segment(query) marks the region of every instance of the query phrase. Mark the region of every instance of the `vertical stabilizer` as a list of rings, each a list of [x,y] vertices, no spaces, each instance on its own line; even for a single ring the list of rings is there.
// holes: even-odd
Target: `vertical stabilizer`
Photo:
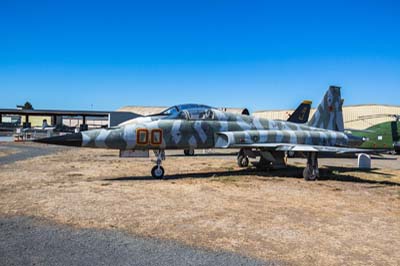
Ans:
[[[330,86],[324,97],[322,101],[317,108],[314,114],[309,123],[310,126],[319,128],[332,130],[339,131],[344,131],[344,126],[342,109],[343,101],[341,97],[340,87],[334,86]]]
[[[290,116],[287,121],[295,123],[299,123],[300,124],[309,122],[308,121],[312,102],[310,101],[304,100],[299,106]]]

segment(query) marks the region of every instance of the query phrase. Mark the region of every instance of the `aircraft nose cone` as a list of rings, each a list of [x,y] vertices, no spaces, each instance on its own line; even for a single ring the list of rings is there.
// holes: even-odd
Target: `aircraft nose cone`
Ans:
[[[50,138],[35,139],[34,142],[56,145],[71,146],[81,147],[82,143],[82,134],[80,133],[72,133],[74,134],[69,134],[61,136],[49,137]]]

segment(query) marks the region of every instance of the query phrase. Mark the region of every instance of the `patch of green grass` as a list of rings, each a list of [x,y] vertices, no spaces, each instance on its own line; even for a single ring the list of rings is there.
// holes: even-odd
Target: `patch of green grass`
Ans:
[[[217,181],[225,183],[236,182],[240,181],[240,176],[220,176],[214,175],[216,176],[213,176],[211,180],[213,181]]]

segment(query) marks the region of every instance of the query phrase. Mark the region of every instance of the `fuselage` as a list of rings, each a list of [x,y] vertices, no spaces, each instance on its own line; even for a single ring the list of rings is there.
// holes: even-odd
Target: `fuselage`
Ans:
[[[212,148],[226,148],[232,145],[243,145],[275,143],[286,143],[331,146],[346,146],[348,143],[348,138],[344,133],[312,127],[305,125],[282,121],[265,119],[249,116],[226,113],[218,110],[212,110],[208,117],[201,119],[192,120],[188,119],[164,119],[127,124],[115,128],[94,130],[82,132],[82,147],[121,149],[119,150],[137,149],[167,149]]]

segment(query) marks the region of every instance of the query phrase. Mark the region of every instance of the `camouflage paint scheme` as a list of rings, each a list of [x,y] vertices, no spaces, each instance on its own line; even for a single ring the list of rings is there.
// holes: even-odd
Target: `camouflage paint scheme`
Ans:
[[[331,86],[325,95],[321,103],[318,107],[314,115],[310,121],[309,124],[314,127],[327,129],[344,132],[344,124],[343,119],[342,106],[343,102],[341,98],[340,88]]]
[[[271,126],[267,123],[263,126],[255,127],[253,119],[249,119],[249,115],[240,115],[241,118],[246,117],[241,121],[238,115],[229,114],[218,109],[210,107],[206,105],[198,104],[185,104],[183,105],[173,106],[158,114],[135,118],[120,124],[118,129],[123,128],[129,132],[135,132],[139,129],[144,129],[151,122],[155,122],[160,121],[157,126],[151,125],[151,128],[162,128],[166,134],[172,133],[172,128],[176,129],[181,127],[195,129],[196,133],[194,139],[182,138],[173,138],[168,141],[164,141],[164,145],[139,145],[139,147],[130,145],[125,141],[120,142],[125,138],[115,141],[116,146],[121,150],[134,149],[150,149],[159,147],[164,148],[175,149],[188,148],[192,149],[199,148],[209,148],[215,138],[214,134],[209,134],[211,127],[213,132],[218,132],[222,125],[214,122],[220,120],[224,121],[229,120],[228,129],[235,130],[242,130],[243,128],[257,130],[261,129],[266,130]],[[307,123],[312,102],[304,100],[288,119],[289,122],[297,123]],[[202,126],[199,128],[191,121],[194,116],[198,121],[199,116],[203,111],[203,116],[208,109],[210,113],[209,119],[202,119]],[[108,147],[114,141],[111,135],[118,134],[126,136],[130,134],[126,132],[114,133],[109,133],[110,137],[104,141]],[[84,135],[84,139],[97,139],[102,132],[92,132]],[[263,132],[249,132],[253,140],[259,139]],[[89,141],[89,147],[95,147],[96,145],[93,141]],[[277,124],[276,128],[280,129],[284,128],[281,124]],[[171,110],[181,110],[181,112],[168,112]],[[182,111],[188,111],[185,118]],[[183,120],[183,122],[176,122],[170,120]],[[269,135],[273,138],[274,133],[272,131]],[[242,123],[247,123],[244,127],[239,125]],[[298,127],[292,125],[292,129],[297,129]],[[203,141],[205,135],[208,141]],[[284,139],[291,136],[282,136]],[[259,125],[262,122],[256,121]],[[204,133],[199,129],[203,128]],[[172,113],[168,117],[167,113]],[[173,126],[168,127],[168,123]],[[134,134],[133,139],[137,138]],[[148,134],[152,134],[150,130]],[[180,129],[181,133],[184,130]],[[282,134],[287,135],[287,133]]]
[[[82,147],[121,149],[175,149],[198,148],[222,148],[237,147],[249,145],[278,143],[295,144],[320,145],[325,146],[346,146],[348,141],[347,137],[344,133],[312,127],[289,122],[263,119],[249,116],[228,114],[215,109],[210,111],[210,116],[202,120],[168,119],[164,119],[143,123],[139,123],[129,124],[118,128],[94,130],[82,132]],[[155,129],[161,129],[162,133],[162,143],[154,145],[151,139],[151,132]],[[137,144],[138,130],[143,130],[148,136],[147,144]]]

